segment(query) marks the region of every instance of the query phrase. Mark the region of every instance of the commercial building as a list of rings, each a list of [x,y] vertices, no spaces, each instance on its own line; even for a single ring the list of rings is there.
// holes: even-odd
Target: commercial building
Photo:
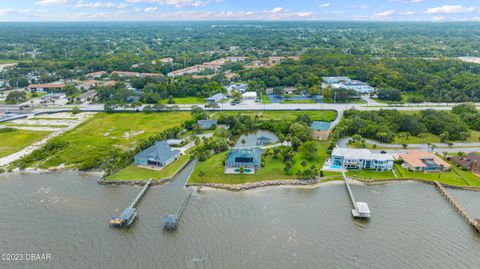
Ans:
[[[340,166],[346,169],[368,169],[380,171],[385,171],[392,170],[394,162],[393,156],[389,154],[381,154],[371,153],[371,151],[367,149],[338,148],[338,147],[333,150],[332,155],[330,161],[332,166]]]
[[[216,103],[221,101],[225,99],[226,97],[225,95],[221,93],[218,93],[206,99],[206,102],[209,103]]]
[[[61,83],[48,83],[46,84],[30,84],[28,87],[28,89],[32,92],[43,92],[60,91],[64,89],[66,85],[67,84]]]
[[[242,96],[243,100],[257,100],[257,93],[255,92],[244,92]]]

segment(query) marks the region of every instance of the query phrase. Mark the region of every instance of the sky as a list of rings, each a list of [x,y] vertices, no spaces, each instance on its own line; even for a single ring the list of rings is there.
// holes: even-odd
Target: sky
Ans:
[[[207,20],[323,20],[346,21],[352,20],[379,21],[480,21],[480,0],[323,0],[289,0],[285,1],[275,0],[0,0],[0,21],[142,21]]]

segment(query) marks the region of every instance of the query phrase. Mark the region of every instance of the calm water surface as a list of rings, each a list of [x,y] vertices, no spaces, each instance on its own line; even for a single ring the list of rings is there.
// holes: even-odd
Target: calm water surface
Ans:
[[[140,187],[102,186],[96,183],[97,178],[70,173],[38,175],[0,175],[0,253],[51,253],[53,257],[51,262],[0,262],[0,268],[237,268],[478,268],[480,264],[480,238],[432,186],[414,183],[406,183],[375,186],[352,186],[358,200],[368,202],[373,213],[370,222],[354,221],[351,217],[351,206],[343,185],[325,185],[318,188],[271,188],[246,192],[205,191],[194,193],[182,219],[178,232],[168,233],[162,232],[160,216],[174,212],[185,192],[182,187],[189,173],[190,166],[170,185],[152,187],[138,207],[139,217],[130,230],[111,229],[108,225],[109,219],[127,206],[139,191]],[[450,191],[474,217],[480,217],[480,193],[461,191]]]

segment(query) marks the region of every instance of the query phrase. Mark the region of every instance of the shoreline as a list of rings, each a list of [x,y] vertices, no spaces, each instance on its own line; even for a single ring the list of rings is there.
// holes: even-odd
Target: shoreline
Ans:
[[[270,180],[254,182],[250,182],[239,184],[213,183],[186,183],[185,187],[196,187],[207,190],[219,190],[236,192],[253,190],[270,187],[277,187],[281,186],[286,187],[310,187],[314,188],[329,183],[333,183],[343,180],[337,179],[334,177],[327,177],[310,180],[289,179],[283,180]],[[17,174],[42,174],[77,173],[81,175],[92,176],[97,176],[101,178],[96,182],[100,185],[131,186],[143,186],[147,180],[136,180],[108,181],[103,178],[104,172],[96,170],[86,171],[80,171],[76,169],[66,168],[40,169],[28,168],[24,170],[16,169],[10,172],[5,172],[0,175]],[[400,179],[396,178],[377,180],[369,180],[357,178],[350,178],[352,184],[369,186],[411,182],[434,185],[434,181],[412,178],[406,178]],[[152,180],[152,185],[157,186],[166,184],[172,182],[178,174],[184,170],[193,160],[189,160],[173,175],[170,177]],[[480,186],[457,186],[439,182],[446,188],[470,191],[480,192]]]

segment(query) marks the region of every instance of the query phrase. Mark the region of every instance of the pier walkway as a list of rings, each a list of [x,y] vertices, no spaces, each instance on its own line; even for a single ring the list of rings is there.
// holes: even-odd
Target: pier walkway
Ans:
[[[124,228],[129,227],[133,223],[137,216],[136,206],[143,197],[149,187],[150,186],[153,179],[149,179],[145,184],[141,191],[130,205],[130,206],[123,210],[120,216],[112,218],[110,222],[110,226],[120,228]]]
[[[468,214],[454,199],[439,182],[435,181],[434,180],[435,186],[439,189],[441,193],[456,210],[466,219],[468,223],[474,227],[479,233],[480,231],[480,221],[479,219],[475,219],[469,215]]]
[[[193,191],[193,187],[187,188],[187,192],[179,207],[174,215],[168,215],[162,216],[163,226],[164,230],[176,230],[178,226],[178,223],[184,211]]]
[[[143,197],[145,193],[151,184],[151,183],[153,179],[149,179],[146,183],[141,191],[137,196],[133,202],[132,202],[130,206],[131,208],[135,208],[138,203]]]
[[[348,182],[348,179],[345,172],[342,172],[342,174],[346,188],[351,200],[353,206],[352,213],[353,217],[358,218],[370,218],[370,211],[367,203],[363,202],[356,202],[356,201],[350,186]]]

